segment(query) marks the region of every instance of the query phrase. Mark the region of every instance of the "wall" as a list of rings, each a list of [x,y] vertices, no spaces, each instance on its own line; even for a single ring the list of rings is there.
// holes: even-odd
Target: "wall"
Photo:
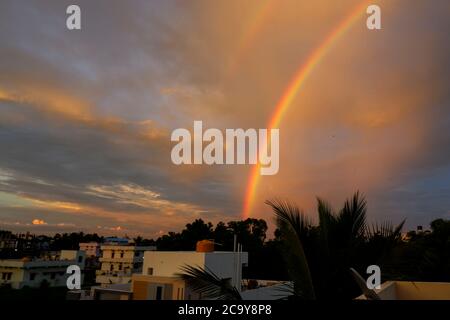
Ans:
[[[23,262],[17,261],[10,261],[13,262],[17,262],[15,263],[5,263],[3,262],[8,260],[0,260],[0,283],[3,284],[10,284],[12,288],[17,289],[21,288],[21,283],[23,282],[24,276]],[[12,273],[11,278],[10,280],[2,280],[2,277],[3,273]]]
[[[140,275],[135,274],[132,278],[132,284],[133,300],[156,300],[156,291],[158,286],[163,286],[163,300],[181,300],[185,299],[185,286],[184,281],[177,278],[171,277],[163,277]],[[178,295],[179,291],[182,295],[180,298]]]
[[[193,266],[199,266],[203,267],[205,263],[205,254],[196,252],[173,252],[151,251],[147,251],[144,255],[144,261],[143,265],[142,274],[148,275],[148,269],[153,268],[153,276],[172,277],[176,274],[181,272],[180,267],[186,264]]]
[[[450,283],[434,282],[412,282],[396,281],[396,291],[398,300],[450,300]]]
[[[219,277],[222,278],[234,278],[236,273],[237,253],[229,252],[215,252],[211,253],[205,253],[205,265]],[[248,264],[248,254],[245,252],[243,252],[240,259],[241,265],[240,269],[242,273],[242,264]]]

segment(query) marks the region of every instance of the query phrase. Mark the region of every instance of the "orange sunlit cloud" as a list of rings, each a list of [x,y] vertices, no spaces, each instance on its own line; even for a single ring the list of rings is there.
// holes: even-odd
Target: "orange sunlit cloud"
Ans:
[[[46,225],[47,223],[43,220],[38,219],[34,219],[32,222],[33,225]]]

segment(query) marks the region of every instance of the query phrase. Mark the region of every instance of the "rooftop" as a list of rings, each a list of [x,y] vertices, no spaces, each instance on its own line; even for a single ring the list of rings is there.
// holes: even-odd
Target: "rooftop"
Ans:
[[[382,300],[450,300],[450,283],[440,282],[424,282],[402,281],[389,281],[382,284],[380,289],[375,291]],[[355,299],[361,300],[365,300],[366,296],[362,295]]]

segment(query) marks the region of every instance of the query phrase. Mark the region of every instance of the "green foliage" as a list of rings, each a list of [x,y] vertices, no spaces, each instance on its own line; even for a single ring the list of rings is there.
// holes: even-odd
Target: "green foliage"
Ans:
[[[322,199],[317,198],[317,206],[319,222],[319,226],[314,226],[296,206],[288,202],[279,200],[266,202],[274,211],[282,243],[284,257],[290,278],[294,283],[293,297],[304,299],[349,299],[361,293],[349,271],[352,267],[364,273],[367,266],[376,262],[381,265],[386,257],[397,244],[400,238],[400,233],[403,223],[394,228],[388,223],[368,228],[366,221],[366,214],[367,206],[365,198],[357,191],[351,198],[346,200],[342,208],[336,213],[328,203]]]

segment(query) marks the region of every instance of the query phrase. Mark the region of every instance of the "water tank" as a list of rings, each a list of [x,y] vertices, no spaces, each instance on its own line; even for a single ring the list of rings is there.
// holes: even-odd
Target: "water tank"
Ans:
[[[200,240],[202,241],[198,241],[196,245],[196,251],[199,252],[213,252],[214,250],[214,242],[210,240]]]

